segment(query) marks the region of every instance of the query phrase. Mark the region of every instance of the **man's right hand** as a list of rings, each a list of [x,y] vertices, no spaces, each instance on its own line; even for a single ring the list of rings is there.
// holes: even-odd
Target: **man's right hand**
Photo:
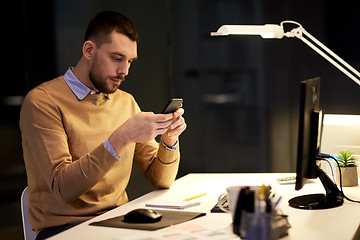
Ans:
[[[117,154],[119,154],[124,147],[128,144],[134,142],[136,143],[149,141],[153,139],[158,135],[160,135],[166,132],[173,121],[173,117],[172,114],[155,114],[151,112],[141,112],[130,118],[122,125],[116,130],[113,133],[109,138],[109,141]]]

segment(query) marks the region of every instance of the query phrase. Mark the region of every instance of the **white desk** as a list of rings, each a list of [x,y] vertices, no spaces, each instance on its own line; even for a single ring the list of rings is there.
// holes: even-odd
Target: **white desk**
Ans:
[[[187,209],[185,211],[207,212],[206,216],[195,219],[190,222],[201,225],[212,229],[224,229],[230,233],[232,232],[231,224],[232,222],[230,214],[224,213],[210,213],[211,208],[216,204],[218,196],[225,191],[226,186],[239,185],[258,185],[264,183],[268,183],[272,185],[283,198],[279,205],[280,209],[289,216],[288,219],[292,227],[289,230],[289,236],[282,239],[320,240],[325,239],[344,240],[351,239],[359,225],[360,221],[360,204],[346,201],[341,207],[325,210],[305,210],[295,209],[288,206],[288,200],[295,196],[311,193],[322,193],[324,190],[320,182],[305,185],[300,191],[294,191],[294,185],[278,185],[275,178],[292,175],[290,174],[189,174],[175,181],[171,189],[163,190],[156,190],[145,195],[117,208],[68,230],[53,237],[50,239],[63,239],[72,240],[85,239],[89,240],[94,239],[117,239],[119,238],[126,239],[128,235],[132,239],[136,236],[150,235],[155,233],[150,231],[135,230],[116,228],[89,226],[89,223],[114,217],[125,214],[132,209],[144,207],[149,200],[161,199],[176,200],[183,199],[200,193],[207,192],[207,195],[201,197],[201,205]],[[349,198],[360,200],[360,187],[344,188],[345,193]]]

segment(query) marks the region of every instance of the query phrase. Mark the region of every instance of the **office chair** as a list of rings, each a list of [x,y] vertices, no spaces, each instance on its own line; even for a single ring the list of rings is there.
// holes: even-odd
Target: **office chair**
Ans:
[[[23,225],[24,239],[27,240],[34,240],[36,237],[36,232],[32,230],[31,224],[30,224],[28,216],[28,187],[26,187],[23,191],[21,197],[21,203],[22,221]]]

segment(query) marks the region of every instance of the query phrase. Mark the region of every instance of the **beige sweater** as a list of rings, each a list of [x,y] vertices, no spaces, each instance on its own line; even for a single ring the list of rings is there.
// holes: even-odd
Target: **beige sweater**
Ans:
[[[23,104],[21,111],[20,124],[24,157],[27,173],[29,192],[29,216],[33,229],[38,232],[43,229],[54,226],[87,220],[105,211],[126,203],[128,199],[125,191],[130,177],[133,159],[155,187],[165,188],[170,187],[176,176],[180,157],[179,149],[172,151],[167,150],[154,140],[146,143],[129,144],[120,154],[121,161],[117,159],[104,147],[103,143],[111,134],[115,130],[129,118],[141,111],[131,95],[120,90],[110,95],[110,100],[105,99],[103,94],[89,94],[83,100],[79,101],[61,76],[51,81],[42,84],[28,93]]]

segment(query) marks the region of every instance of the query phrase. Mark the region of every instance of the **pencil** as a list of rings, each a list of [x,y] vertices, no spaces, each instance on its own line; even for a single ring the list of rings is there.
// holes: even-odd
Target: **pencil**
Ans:
[[[189,201],[200,197],[205,195],[208,193],[203,193],[196,195],[185,199],[185,201]]]

